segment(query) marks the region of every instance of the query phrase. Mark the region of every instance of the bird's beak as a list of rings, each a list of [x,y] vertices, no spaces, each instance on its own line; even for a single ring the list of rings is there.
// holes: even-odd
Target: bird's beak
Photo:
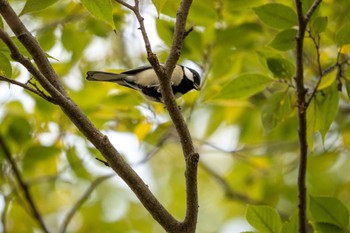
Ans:
[[[200,86],[198,84],[194,83],[193,85],[195,90],[199,90],[197,91],[201,90]]]

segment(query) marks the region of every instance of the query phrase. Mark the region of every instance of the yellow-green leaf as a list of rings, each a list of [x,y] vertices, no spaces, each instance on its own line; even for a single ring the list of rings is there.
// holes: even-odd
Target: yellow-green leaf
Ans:
[[[113,15],[113,9],[112,5],[111,0],[81,0],[81,2],[88,11],[94,16],[99,19],[104,21],[113,28],[115,28],[114,24]]]
[[[212,98],[215,99],[241,99],[249,97],[260,92],[266,88],[273,80],[273,79],[264,75],[258,74],[243,74],[233,79],[229,82],[225,84],[221,91],[216,95]]]
[[[27,0],[25,5],[20,14],[21,15],[30,13],[35,12],[37,12],[43,10],[56,3],[59,0]]]

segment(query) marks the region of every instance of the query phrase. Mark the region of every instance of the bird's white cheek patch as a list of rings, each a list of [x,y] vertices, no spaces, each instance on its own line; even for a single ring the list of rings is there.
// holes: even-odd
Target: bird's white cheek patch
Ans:
[[[184,68],[184,72],[186,77],[193,82],[194,81],[193,78],[193,73],[189,70],[190,69]]]

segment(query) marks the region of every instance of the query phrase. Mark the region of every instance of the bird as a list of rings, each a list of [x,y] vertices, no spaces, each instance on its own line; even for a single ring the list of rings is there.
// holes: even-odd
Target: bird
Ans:
[[[138,91],[148,100],[156,102],[164,103],[161,92],[160,85],[158,78],[152,66],[143,66],[136,68],[132,69],[119,73],[114,73],[99,71],[88,71],[86,79],[89,81],[99,81],[112,82]],[[200,77],[199,73],[195,70],[191,68],[181,65],[176,65],[172,74],[171,79],[171,84],[173,93],[176,99],[190,91],[194,89],[196,90],[200,90]]]

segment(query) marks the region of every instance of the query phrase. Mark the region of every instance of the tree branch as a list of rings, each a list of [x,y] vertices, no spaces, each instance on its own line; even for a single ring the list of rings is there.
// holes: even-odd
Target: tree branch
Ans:
[[[346,57],[342,62],[338,62],[335,64],[322,71],[322,72],[318,78],[317,82],[310,95],[306,103],[307,108],[310,104],[312,100],[315,96],[317,92],[319,86],[321,82],[323,77],[332,72],[336,69],[338,68],[339,69],[344,65],[348,63],[350,60],[350,56],[348,57]]]
[[[18,81],[11,79],[8,78],[1,75],[0,76],[0,81],[2,81],[7,82],[20,87],[33,93],[54,104],[56,104],[56,103],[51,97],[46,95],[42,92],[39,90]]]
[[[176,103],[172,90],[170,79],[177,62],[180,56],[183,41],[187,34],[185,29],[187,18],[192,2],[192,0],[182,0],[176,16],[176,21],[172,44],[169,55],[164,67],[160,65],[157,57],[153,52],[151,46],[144,24],[144,20],[139,11],[139,1],[135,0],[135,6],[130,5],[121,0],[116,0],[116,1],[134,12],[140,26],[141,33],[143,37],[147,54],[147,58],[155,71],[159,79],[163,99],[173,123],[179,135],[186,163],[186,169],[185,173],[186,183],[186,192],[187,202],[186,215],[182,225],[182,232],[195,232],[198,213],[197,171],[199,154],[195,152],[192,139],[186,123]]]
[[[28,31],[13,10],[6,0],[0,0],[0,13],[21,42],[33,57],[40,71],[36,70],[32,63],[21,55],[16,47],[12,46],[11,41],[4,41],[9,48],[13,57],[27,68],[57,103],[63,111],[92,144],[99,150],[113,170],[123,179],[132,190],[152,216],[157,221],[169,232],[177,232],[179,224],[167,211],[155,197],[151,192],[148,187],[132,168],[127,164],[119,153],[110,142],[107,136],[103,135],[69,97],[61,84],[58,80],[57,74],[53,70],[44,53],[33,36]]]
[[[297,95],[298,113],[298,125],[299,147],[300,147],[299,154],[300,158],[298,176],[299,206],[298,204],[299,212],[299,233],[307,233],[307,196],[306,181],[307,159],[308,152],[307,135],[307,126],[306,117],[307,103],[306,99],[307,91],[304,85],[304,62],[303,58],[304,40],[306,28],[309,21],[312,15],[322,0],[315,0],[314,2],[304,17],[303,12],[302,4],[302,0],[295,0],[296,9],[297,13],[298,25],[298,30],[296,38],[296,71],[295,78]]]
[[[63,233],[67,231],[66,230],[70,222],[75,214],[83,204],[87,201],[91,194],[101,183],[110,178],[114,176],[114,174],[110,175],[107,175],[99,177],[92,182],[89,187],[75,204],[67,214],[63,221],[61,228],[59,232]]]
[[[323,0],[315,0],[308,11],[307,11],[305,15],[304,20],[305,26],[308,23],[312,15],[316,10],[318,6],[319,6],[322,1]]]
[[[19,40],[21,42],[31,55],[36,64],[42,64],[37,66],[38,67],[43,76],[64,96],[67,97],[68,95],[61,84],[59,80],[57,75],[50,64],[50,63],[44,52],[41,48],[38,42],[35,38],[27,29],[24,25],[6,0],[0,0],[0,13],[3,17],[11,29]]]
[[[12,168],[15,178],[24,194],[26,200],[29,205],[32,214],[34,218],[38,223],[41,228],[45,233],[49,233],[49,231],[45,224],[43,219],[30,193],[29,189],[27,185],[23,179],[21,174],[18,168],[16,163],[12,157],[11,153],[1,135],[0,136],[0,147],[1,149],[4,153],[5,157],[10,164]]]

